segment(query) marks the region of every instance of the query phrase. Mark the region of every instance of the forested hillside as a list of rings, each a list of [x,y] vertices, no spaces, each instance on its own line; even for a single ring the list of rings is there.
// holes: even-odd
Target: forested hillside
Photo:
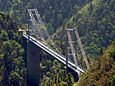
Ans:
[[[13,15],[18,24],[24,24],[28,23],[29,19],[29,16],[26,15],[28,15],[27,10],[29,8],[37,8],[40,14],[46,25],[46,27],[47,27],[50,34],[55,32],[56,30],[56,28],[60,27],[63,23],[67,19],[73,15],[75,11],[74,9],[76,9],[76,10],[80,8],[86,3],[90,1],[91,0],[9,0],[11,1],[5,0],[0,0],[0,10],[4,12],[9,12],[11,16],[12,15]]]
[[[67,73],[65,66],[61,63],[59,61],[55,60],[46,54],[41,54],[44,56],[42,56],[40,65],[41,67],[41,81],[40,86],[69,86],[67,85],[72,86],[74,86],[72,85],[76,82],[74,81],[79,79],[78,78],[74,79],[74,77],[71,73]],[[76,76],[77,78],[77,75]]]
[[[97,60],[95,62],[91,67],[91,69],[84,74],[80,80],[78,86],[114,86],[115,84],[115,41],[113,41],[111,45],[108,47],[106,51],[104,51],[102,56]]]
[[[20,44],[18,43],[21,43],[21,37],[18,33],[18,31],[17,33],[18,28],[16,24],[12,18],[7,13],[5,14],[1,12],[0,13],[0,86],[17,86],[24,85],[25,83],[24,79],[25,75],[25,64],[23,58],[24,50]]]
[[[38,53],[41,53],[42,58],[40,58],[41,62],[40,64],[41,70],[41,75],[40,86],[115,86],[115,42],[113,41],[115,38],[115,0],[0,0],[0,86],[26,86],[26,71],[24,59],[24,52],[25,52],[22,46],[23,43],[22,36],[23,35],[18,32],[19,29],[28,29],[30,24],[29,19],[30,21],[30,18],[27,11],[28,8],[37,8],[41,16],[50,35],[50,38],[47,40],[51,40],[56,44],[52,45],[59,49],[59,50],[63,55],[67,55],[66,54],[67,45],[66,28],[77,28],[82,42],[88,58],[89,58],[90,63],[93,56],[94,59],[95,57],[94,63],[89,70],[83,74],[78,82],[75,82],[75,79],[71,73],[67,73],[65,66],[47,55],[47,54],[42,51]],[[77,46],[76,48],[78,52],[76,52],[79,58],[81,58],[80,55],[80,51]],[[110,45],[108,48],[106,46]],[[105,52],[106,47],[107,49]],[[50,42],[49,45],[50,47]]]
[[[56,33],[53,39],[54,39],[57,44],[58,45],[65,44],[63,40],[62,43],[59,42],[60,41],[61,41],[60,39],[64,40],[65,38],[64,37],[65,32],[64,32],[66,28],[77,28],[79,32],[81,39],[82,42],[84,46],[86,52],[89,58],[90,57],[98,57],[100,55],[100,51],[105,49],[112,41],[115,37],[115,6],[114,7],[115,1],[113,0],[94,0],[85,5],[80,9],[77,12],[76,10],[76,14],[69,19],[66,23],[61,30]],[[63,47],[65,46],[63,45],[62,45]],[[64,39],[62,39],[63,37]],[[60,40],[58,41],[56,40]]]

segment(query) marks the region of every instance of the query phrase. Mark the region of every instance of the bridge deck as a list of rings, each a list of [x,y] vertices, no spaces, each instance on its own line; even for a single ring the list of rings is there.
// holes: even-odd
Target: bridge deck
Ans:
[[[42,43],[31,36],[29,38],[30,41],[39,47],[46,52],[51,55],[55,58],[61,62],[65,65],[66,65],[66,57],[59,54],[52,50]],[[79,73],[83,73],[85,71],[83,70],[79,67],[77,67],[76,69],[75,64],[71,63],[73,62],[68,61],[68,67],[70,68],[79,74]],[[27,39],[28,39],[28,35],[22,35]]]

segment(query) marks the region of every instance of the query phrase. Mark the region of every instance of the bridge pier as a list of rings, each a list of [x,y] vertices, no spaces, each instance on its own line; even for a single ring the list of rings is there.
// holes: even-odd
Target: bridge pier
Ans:
[[[71,68],[67,67],[66,69],[66,73],[71,73],[73,76],[76,83],[79,79],[79,74],[72,70]]]
[[[39,86],[40,80],[40,50],[36,45],[31,43],[31,42],[28,43],[28,47],[27,54],[28,52],[27,57],[28,55],[27,60],[27,86]]]
[[[26,76],[27,82],[27,86],[39,86],[40,82],[40,62],[41,54],[40,56],[41,49],[38,47],[33,43],[31,41],[27,42],[27,39],[24,38],[23,41],[24,39],[24,45],[26,45],[25,48],[26,53],[25,51],[26,55],[24,56],[26,57],[25,60],[27,71],[27,75],[26,73],[27,78]]]

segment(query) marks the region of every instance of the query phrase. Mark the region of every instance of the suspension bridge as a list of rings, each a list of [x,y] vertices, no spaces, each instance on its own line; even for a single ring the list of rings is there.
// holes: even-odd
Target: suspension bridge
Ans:
[[[67,55],[65,56],[60,53],[59,52],[59,51],[54,45],[53,41],[51,40],[50,39],[50,44],[53,45],[53,48],[55,48],[55,50],[50,47],[50,45],[48,45],[47,40],[50,36],[47,31],[41,17],[40,16],[40,15],[37,10],[38,9],[27,9],[28,12],[30,17],[30,22],[33,23],[29,25],[31,25],[31,28],[29,28],[27,34],[23,34],[23,36],[26,40],[27,46],[27,72],[30,77],[34,77],[31,80],[33,79],[33,82],[36,83],[38,83],[35,78],[37,76],[41,77],[40,76],[39,72],[33,72],[36,71],[40,71],[40,69],[37,70],[38,65],[36,66],[34,65],[39,64],[40,64],[39,61],[39,54],[40,56],[39,51],[40,49],[44,51],[54,58],[55,59],[56,59],[60,62],[64,64],[65,66],[70,68],[71,69],[75,72],[79,74],[83,73],[85,70],[83,68],[79,67],[78,61],[77,57],[78,58],[76,51],[74,47],[75,44],[74,41],[77,41],[77,44],[81,52],[82,58],[83,56],[83,61],[85,64],[86,69],[89,69],[90,68],[89,63],[84,50],[83,46],[81,42],[81,40],[79,36],[78,30],[76,28],[72,29],[68,28],[64,29],[66,30],[66,34],[68,41],[69,46],[67,47],[70,47],[66,49],[69,49]],[[71,33],[72,31],[76,38],[76,40],[74,39],[73,38]],[[68,59],[70,55],[73,60],[73,62]],[[38,51],[36,47],[39,47],[39,49]],[[38,60],[37,57],[37,55],[38,56]],[[36,86],[35,84],[33,85]],[[35,56],[36,58],[34,58]],[[30,83],[29,85],[31,85]],[[32,43],[29,43],[30,42]]]

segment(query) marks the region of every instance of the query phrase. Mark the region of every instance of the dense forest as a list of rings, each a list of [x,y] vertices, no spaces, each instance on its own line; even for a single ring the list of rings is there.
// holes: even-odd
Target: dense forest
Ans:
[[[92,65],[90,70],[89,70],[83,75],[78,84],[78,86],[114,86],[115,84],[115,41],[113,41],[111,45],[108,47],[106,51],[104,51],[100,58],[94,62],[94,64]]]
[[[71,28],[77,28],[79,32],[81,39],[81,40],[84,45],[85,50],[89,58],[90,57],[98,57],[100,54],[100,50],[102,49],[104,50],[112,41],[115,37],[115,21],[114,23],[115,15],[114,10],[115,8],[113,3],[115,3],[115,1],[113,0],[94,0],[85,5],[80,9],[78,9],[74,15],[69,19],[67,21],[61,29],[62,30],[57,31],[53,38],[51,39],[56,39],[55,43],[58,45],[64,44],[66,43],[61,43],[58,41],[56,40],[60,40],[62,38],[67,39],[65,38],[64,37],[65,26],[67,29],[68,27]],[[63,45],[62,45],[63,47],[65,46]],[[64,42],[63,40],[62,42]]]
[[[62,54],[66,55],[66,36],[65,29],[68,28],[77,28],[87,55],[91,63],[91,69],[88,70],[83,74],[78,82],[76,82],[74,77],[71,73],[67,73],[67,72],[63,64],[54,59],[49,57],[46,53],[42,52],[43,57],[40,64],[41,68],[41,75],[40,86],[114,86],[115,84],[115,29],[115,0],[0,0],[0,86],[26,86],[26,70],[24,58],[24,54],[25,52],[23,47],[21,46],[23,45],[22,34],[17,31],[20,29],[28,29],[29,27],[29,16],[27,12],[28,7],[29,8],[37,8],[43,20],[48,31],[51,36],[48,40],[53,40],[55,44],[56,48],[58,48]],[[78,53],[80,57],[80,52],[78,52]],[[79,51],[77,47],[75,48]],[[109,46],[108,48],[106,47]]]
[[[17,29],[18,31],[18,27],[17,25],[14,21],[9,15],[10,14],[5,14],[1,12],[0,13],[0,86],[17,86],[24,85],[25,83],[24,79],[26,70],[25,69],[25,64],[23,58],[24,50],[20,44],[21,42],[21,36],[18,34]]]
[[[65,23],[66,19],[70,18],[74,13],[75,12],[74,9],[77,9],[81,7],[86,3],[90,1],[91,0],[76,0],[78,1],[74,0],[12,0],[8,1],[6,0],[2,1],[2,0],[0,2],[0,10],[4,12],[9,12],[11,16],[12,14],[14,18],[16,19],[14,20],[18,20],[17,24],[24,24],[28,23],[29,19],[28,20],[29,16],[27,17],[28,14],[27,11],[28,8],[37,8],[42,18],[46,24],[46,27],[50,29],[49,33],[53,33],[57,30],[55,29],[59,27],[63,24],[64,21]]]

